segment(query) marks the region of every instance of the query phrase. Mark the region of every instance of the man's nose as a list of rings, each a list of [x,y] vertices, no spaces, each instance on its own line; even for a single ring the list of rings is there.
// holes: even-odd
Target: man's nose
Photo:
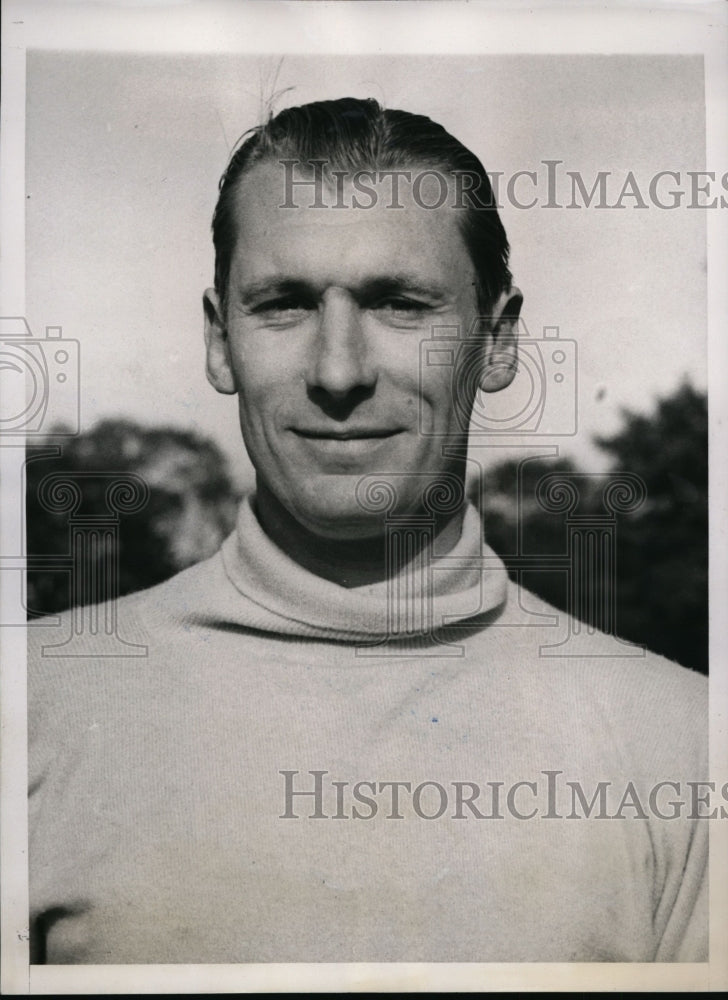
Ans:
[[[342,401],[358,390],[371,390],[377,381],[377,372],[362,324],[358,304],[346,292],[336,289],[330,289],[324,294],[316,338],[314,343],[307,376],[308,385],[311,390],[323,392],[333,400]]]

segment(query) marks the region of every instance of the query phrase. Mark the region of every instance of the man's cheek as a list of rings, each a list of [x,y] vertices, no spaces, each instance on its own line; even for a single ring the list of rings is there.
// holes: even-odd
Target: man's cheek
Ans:
[[[443,377],[433,388],[430,405],[432,409],[435,425],[440,433],[455,434],[461,432],[460,421],[462,407],[457,405],[451,379]]]

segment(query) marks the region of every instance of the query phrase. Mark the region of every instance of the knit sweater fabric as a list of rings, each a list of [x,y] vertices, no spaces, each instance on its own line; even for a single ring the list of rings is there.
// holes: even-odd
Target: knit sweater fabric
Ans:
[[[73,657],[63,645],[75,626],[73,612],[29,628],[31,961],[53,963],[700,961],[707,960],[707,827],[690,783],[706,779],[707,711],[705,678],[654,655],[637,656],[608,636],[582,629],[581,655],[559,655],[573,622],[513,582],[481,538],[479,515],[469,508],[456,549],[436,561],[422,583],[397,588],[395,580],[349,590],[310,574],[288,557],[261,531],[250,498],[241,504],[237,529],[215,556],[163,584],[116,602],[116,633],[147,654],[118,656],[118,646],[100,636],[77,637]],[[392,636],[392,607],[409,626]]]

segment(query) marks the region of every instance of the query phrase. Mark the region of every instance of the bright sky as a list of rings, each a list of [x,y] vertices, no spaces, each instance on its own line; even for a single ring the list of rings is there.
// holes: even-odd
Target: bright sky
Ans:
[[[523,436],[523,443],[555,444],[596,470],[601,459],[590,444],[592,434],[616,429],[620,406],[647,409],[656,395],[672,391],[685,374],[700,388],[706,385],[705,211],[686,208],[691,196],[687,171],[706,170],[702,60],[696,56],[287,56],[281,66],[279,56],[177,55],[37,51],[27,53],[27,315],[36,336],[51,324],[81,343],[81,419],[87,428],[100,417],[124,415],[149,423],[182,425],[213,437],[229,455],[238,476],[250,475],[239,435],[235,400],[215,394],[204,377],[201,293],[212,282],[213,256],[209,227],[220,175],[237,136],[260,120],[266,97],[288,87],[276,107],[347,95],[376,97],[388,105],[430,115],[474,150],[490,172],[503,172],[502,185],[518,171],[535,171],[539,206],[521,210],[502,193],[502,217],[512,245],[512,271],[525,296],[524,320],[531,337],[539,338],[543,327],[557,327],[568,346],[558,395],[547,396],[544,421],[567,427],[575,398],[570,360],[575,349],[578,384],[577,435],[560,438]],[[557,201],[570,202],[568,170],[580,172],[588,191],[601,171],[609,171],[607,201],[614,204],[631,170],[649,207],[635,210],[635,198],[625,197],[623,210],[547,208],[546,160],[560,160]],[[522,408],[530,385],[523,378],[511,389],[489,399],[501,421]],[[661,181],[658,196],[668,203],[671,188],[685,190],[682,207],[664,211],[649,201],[648,188],[655,173],[670,170],[682,176]],[[522,176],[513,192],[524,204],[534,196],[533,181]],[[539,354],[551,365],[552,346],[525,351],[532,370]],[[487,463],[512,451],[501,447],[487,452]]]

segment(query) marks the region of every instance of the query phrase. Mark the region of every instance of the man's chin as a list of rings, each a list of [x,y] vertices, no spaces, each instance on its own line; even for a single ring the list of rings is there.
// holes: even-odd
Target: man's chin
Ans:
[[[432,497],[429,502],[427,496],[437,484],[441,474],[411,473],[409,478],[404,474],[385,471],[363,475],[311,476],[303,488],[289,490],[284,505],[298,524],[315,536],[342,541],[381,537],[386,533],[387,523],[393,518],[399,523],[407,520],[407,512],[415,514],[431,508]],[[455,506],[459,506],[457,489],[452,496]]]
[[[313,510],[309,507],[305,511],[294,508],[292,513],[298,523],[313,535],[332,541],[359,541],[369,538],[374,539],[382,536],[385,531],[385,519],[383,514],[364,513],[360,508],[344,510],[340,508],[333,509],[328,507]]]

